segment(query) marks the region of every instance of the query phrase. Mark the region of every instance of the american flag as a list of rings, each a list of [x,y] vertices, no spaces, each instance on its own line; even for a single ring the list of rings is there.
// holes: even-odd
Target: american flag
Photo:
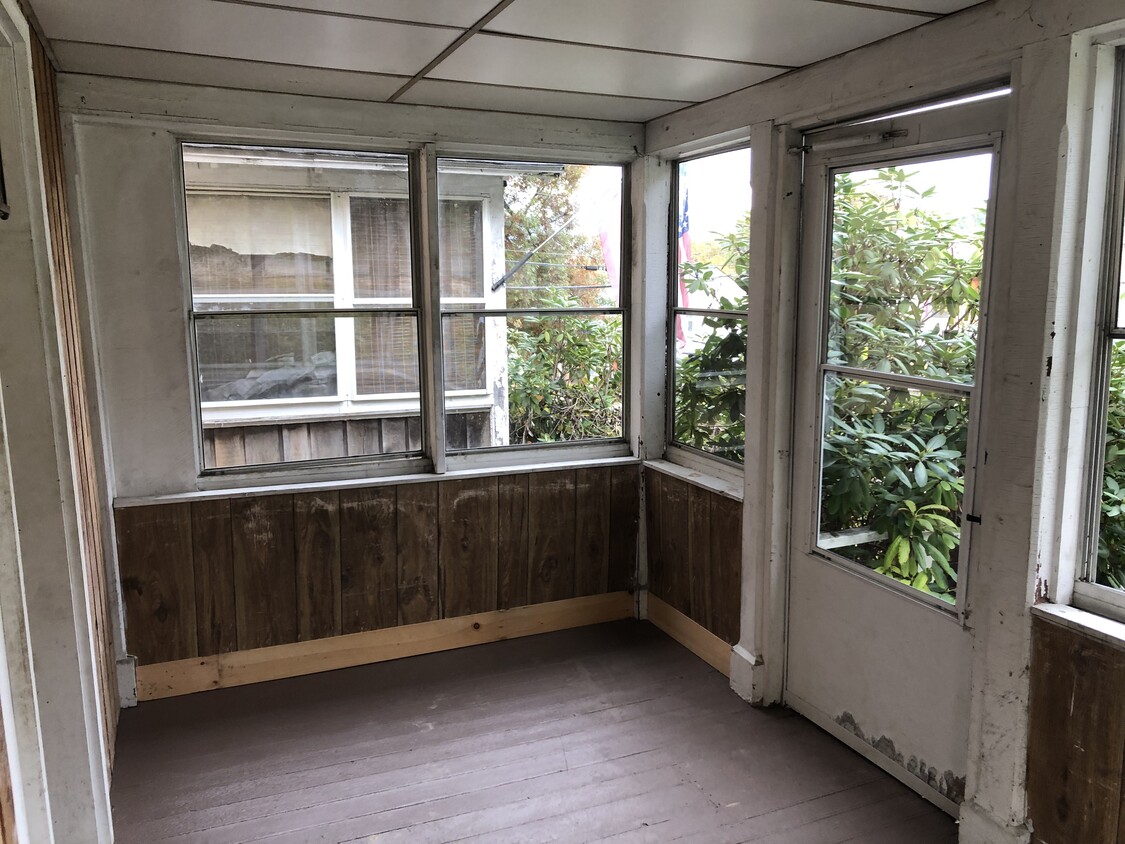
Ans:
[[[688,202],[688,193],[685,188],[682,212],[678,224],[678,262],[679,266],[678,279],[680,302],[680,306],[685,308],[689,307],[689,294],[683,272],[683,264],[692,260],[691,243],[689,229]],[[677,315],[675,323],[675,335],[678,342],[682,347],[686,341],[681,322],[681,317]]]

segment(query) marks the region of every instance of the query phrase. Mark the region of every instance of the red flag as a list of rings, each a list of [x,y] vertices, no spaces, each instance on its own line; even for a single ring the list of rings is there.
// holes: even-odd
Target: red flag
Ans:
[[[683,264],[692,260],[691,243],[689,229],[688,204],[688,194],[685,188],[682,213],[678,223],[678,281],[681,307],[685,308],[689,307],[689,294],[683,272]],[[675,322],[675,335],[678,342],[681,346],[686,342],[681,323],[681,318],[677,314]]]

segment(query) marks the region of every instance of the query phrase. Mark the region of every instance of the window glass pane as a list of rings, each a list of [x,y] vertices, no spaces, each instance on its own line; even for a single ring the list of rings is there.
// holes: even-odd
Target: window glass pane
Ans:
[[[190,266],[193,294],[228,294],[258,296],[282,294],[318,294],[331,298],[333,290],[331,212],[328,197],[208,195],[188,193],[187,208]]]
[[[442,238],[449,248],[442,253],[443,304],[451,308],[455,299],[480,298],[490,309],[525,308],[616,307],[620,301],[620,252],[623,168],[612,166],[525,163],[444,159],[438,162]]]
[[[860,563],[882,574],[953,604],[956,599],[960,519],[969,407],[968,395],[948,395],[828,374],[825,378],[824,427],[821,468],[820,531],[817,546]]]
[[[197,319],[195,323],[201,398],[204,402],[241,401],[296,398],[316,396],[335,396],[337,391],[336,344],[334,320],[331,316],[245,316],[239,315]]]
[[[747,326],[745,318],[677,314],[675,329],[677,341],[674,354],[674,441],[710,452],[727,459],[741,463],[744,459]]]
[[[487,317],[461,313],[443,316],[447,386],[446,431],[450,449],[618,438],[623,436],[623,321],[619,314],[584,313],[571,316],[550,315]],[[484,414],[488,423],[458,446],[464,414]]]
[[[417,393],[419,386],[419,352],[416,317],[408,315],[371,315],[354,319],[354,330],[356,353],[356,388],[359,395],[372,395],[406,393]]]
[[[350,197],[351,236],[355,297],[360,298],[399,298],[412,301],[410,218],[409,200],[405,198]]]
[[[1096,583],[1125,590],[1125,340],[1113,340],[1111,351],[1107,405],[1107,420],[1097,557]]]
[[[750,213],[752,196],[750,185],[751,153],[749,149],[741,149],[680,163],[678,170],[678,186],[676,248],[679,269],[675,302],[676,308],[745,310],[747,306]]]
[[[834,175],[828,358],[830,363],[966,383],[974,378],[986,213],[992,162],[992,153],[975,153],[938,160],[841,173]]]

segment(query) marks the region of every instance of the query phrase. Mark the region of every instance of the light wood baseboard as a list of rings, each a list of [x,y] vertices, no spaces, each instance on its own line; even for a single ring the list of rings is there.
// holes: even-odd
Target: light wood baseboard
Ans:
[[[713,634],[693,620],[650,593],[648,597],[648,620],[653,624],[724,675],[730,677],[731,645]]]
[[[633,596],[624,591],[566,600],[308,641],[137,667],[137,699],[144,701],[309,674],[378,662],[634,617]]]

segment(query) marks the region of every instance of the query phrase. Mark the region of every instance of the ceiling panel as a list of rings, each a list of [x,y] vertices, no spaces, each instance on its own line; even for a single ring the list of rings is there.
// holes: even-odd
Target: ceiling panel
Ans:
[[[575,93],[424,79],[415,84],[398,102],[406,103],[558,116],[580,115],[587,118],[633,122],[644,122],[691,104],[686,102],[618,97]]]
[[[949,14],[987,1],[985,0],[889,0],[879,0],[879,5],[943,14]]]
[[[37,0],[35,9],[50,39],[91,42],[328,68],[413,75],[458,36],[458,30],[371,21],[204,0],[114,0],[110,2],[70,2],[66,0]]]
[[[430,72],[433,78],[505,85],[696,102],[746,87],[778,74],[782,70],[749,65],[603,49],[497,36],[476,35]]]
[[[63,41],[54,41],[53,48],[63,71],[231,88],[365,100],[384,100],[407,80],[405,76],[390,76],[228,59]]]
[[[493,7],[497,0],[255,0],[255,2],[271,5],[296,7],[329,12],[468,28]]]
[[[680,54],[793,66],[799,66],[840,53],[927,22],[931,17],[806,0],[710,0],[706,3],[686,4],[680,0],[569,0],[517,0],[485,27],[488,31]]]

